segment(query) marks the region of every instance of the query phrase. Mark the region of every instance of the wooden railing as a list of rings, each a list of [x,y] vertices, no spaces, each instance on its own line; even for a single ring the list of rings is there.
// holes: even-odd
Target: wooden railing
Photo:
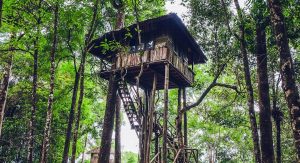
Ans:
[[[142,52],[128,54],[122,53],[117,54],[116,68],[126,68],[138,66],[141,64],[141,59],[143,63],[151,63],[164,61],[168,61],[186,77],[190,82],[194,82],[194,74],[192,70],[188,67],[187,63],[186,63],[173,52],[170,53],[170,52],[169,48],[165,47],[156,47],[155,49],[149,50]]]

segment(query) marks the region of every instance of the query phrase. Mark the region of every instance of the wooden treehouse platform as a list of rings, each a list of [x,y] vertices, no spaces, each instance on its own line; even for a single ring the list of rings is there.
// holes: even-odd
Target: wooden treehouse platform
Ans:
[[[143,54],[138,53],[126,54],[119,54],[117,58],[116,67],[115,69],[103,70],[100,73],[100,77],[104,78],[104,79],[108,80],[111,73],[116,72],[119,76],[123,75],[126,81],[133,85],[137,84],[136,83],[136,77],[142,72],[140,79],[140,85],[142,88],[149,89],[152,87],[152,83],[155,72],[157,75],[157,90],[160,90],[164,88],[165,64],[170,64],[169,73],[170,73],[169,78],[170,83],[169,88],[175,88],[190,87],[194,81],[194,73],[188,66],[186,62],[186,64],[176,55],[174,51],[172,51],[167,47],[159,47],[154,49],[143,52]],[[143,68],[141,70],[141,59],[143,64]]]

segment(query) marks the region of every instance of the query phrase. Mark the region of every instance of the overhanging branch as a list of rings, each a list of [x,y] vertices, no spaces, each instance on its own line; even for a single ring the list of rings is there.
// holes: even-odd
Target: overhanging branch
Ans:
[[[186,107],[181,110],[181,113],[183,113],[189,110],[194,107],[198,106],[203,100],[213,87],[216,86],[216,82],[219,77],[225,68],[226,64],[223,64],[219,72],[218,72],[213,80],[206,90],[204,91],[200,97],[195,103],[190,105]]]

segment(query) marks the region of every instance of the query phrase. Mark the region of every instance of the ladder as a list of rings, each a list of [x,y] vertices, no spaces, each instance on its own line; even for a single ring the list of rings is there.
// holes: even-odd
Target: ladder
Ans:
[[[141,119],[138,115],[137,110],[137,100],[139,99],[133,99],[132,95],[130,94],[135,92],[130,91],[125,81],[120,79],[119,81],[118,79],[118,93],[121,99],[124,106],[125,112],[127,116],[131,126],[131,128],[135,130],[138,136],[141,129]]]

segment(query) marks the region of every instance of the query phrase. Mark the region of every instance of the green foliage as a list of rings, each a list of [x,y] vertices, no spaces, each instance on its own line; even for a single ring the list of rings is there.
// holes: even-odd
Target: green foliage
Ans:
[[[122,162],[127,163],[137,163],[138,161],[138,155],[134,153],[130,152],[124,152],[122,155]]]

